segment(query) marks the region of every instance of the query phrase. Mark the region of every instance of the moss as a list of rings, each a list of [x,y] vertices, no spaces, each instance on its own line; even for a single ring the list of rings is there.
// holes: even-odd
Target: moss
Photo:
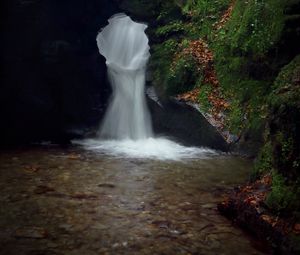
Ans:
[[[195,87],[196,82],[197,78],[200,74],[196,72],[197,65],[193,57],[189,55],[185,55],[177,56],[177,50],[185,46],[174,39],[169,39],[158,45],[153,46],[153,53],[150,62],[150,68],[154,70],[153,77],[153,84],[161,93],[169,95],[173,95],[185,92]]]
[[[154,72],[154,84],[167,95],[183,92],[194,86],[193,82],[201,86],[201,76],[193,66],[193,63],[189,64],[192,59],[182,59],[174,66],[172,61],[184,47],[178,47],[170,54],[164,54],[164,58],[170,58],[167,60],[162,58],[161,50],[170,39],[179,42],[202,38],[206,38],[215,52],[215,65],[225,96],[229,90],[232,96],[227,96],[227,100],[232,104],[228,114],[228,126],[233,133],[240,133],[242,129],[249,129],[251,133],[258,133],[264,125],[266,115],[265,110],[266,96],[271,90],[273,68],[268,62],[266,54],[275,44],[279,40],[284,24],[283,6],[287,4],[276,0],[251,0],[247,2],[239,0],[235,4],[232,17],[223,28],[217,31],[214,26],[232,2],[227,0],[210,1],[191,0],[184,2],[177,1],[173,6],[181,7],[182,17],[171,21],[167,18],[169,11],[163,7],[157,18],[161,24],[155,28],[155,36],[165,41],[158,46],[153,47],[153,57],[150,62]],[[207,110],[210,106],[205,97],[206,91],[205,86],[199,97],[203,107]],[[165,6],[170,6],[170,1],[166,2]]]
[[[226,9],[227,9],[231,2],[231,0],[213,0],[215,1],[207,0],[188,0],[182,7],[182,12],[186,15],[190,17],[192,22],[197,29],[197,34],[194,36],[202,38],[209,40],[213,38],[215,31],[214,25],[218,22]],[[190,35],[193,37],[193,34]]]
[[[282,174],[282,175],[291,179],[300,177],[300,118],[300,56],[298,56],[283,68],[276,79],[273,86],[273,90],[268,97],[270,121],[270,139],[273,145],[275,164],[277,171]]]
[[[185,27],[182,21],[174,21],[172,22],[171,22],[166,25],[160,27],[156,30],[155,34],[158,36],[166,36],[166,37],[172,34],[183,32],[184,32],[185,28]]]
[[[286,163],[290,161],[293,153],[294,142],[292,138],[293,137],[285,137],[284,133],[278,132],[277,138],[277,142],[279,142],[281,146],[280,151],[280,161],[283,161],[281,162]]]
[[[230,51],[231,55],[236,53],[249,56],[249,54],[257,55],[261,55],[265,53],[278,42],[284,26],[284,8],[288,3],[290,1],[266,0],[251,0],[247,1],[237,0],[230,20],[220,32],[218,36],[220,41],[226,45]]]
[[[166,86],[165,90],[167,94],[172,95],[182,93],[190,90],[194,88],[196,83],[197,75],[198,75],[196,71],[197,65],[193,57],[188,55],[188,56],[184,55],[186,56],[183,56],[175,62],[173,62],[173,64],[170,69],[170,71],[167,76],[166,82]]]
[[[285,23],[285,18],[284,9],[294,1],[262,0],[252,0],[246,1],[236,0],[231,19],[226,24],[216,35],[211,44],[215,54],[215,65],[220,82],[224,90],[228,90],[232,92],[234,99],[227,97],[228,100],[233,102],[231,109],[229,121],[234,120],[229,126],[232,132],[236,132],[241,127],[253,133],[257,133],[262,130],[265,124],[267,115],[267,97],[273,89],[272,86],[278,68],[270,57],[269,52],[276,48],[280,41]],[[240,108],[244,113],[244,118],[240,118],[236,108]]]
[[[173,39],[169,39],[161,44],[153,46],[152,50],[153,50],[150,61],[150,67],[153,71],[153,85],[161,91],[165,91],[167,87],[167,81],[170,71],[170,66],[171,66],[174,55],[178,46],[178,42],[177,41]]]
[[[276,135],[274,135],[270,138],[274,147],[274,159],[277,171],[283,175],[292,179],[300,177],[299,166],[300,165],[299,144],[297,134],[294,134],[285,130],[277,131]],[[297,129],[298,130],[299,126]]]
[[[202,84],[202,80],[200,80],[199,83],[200,88],[200,92],[198,97],[200,105],[201,110],[205,112],[208,112],[209,108],[210,110],[211,105],[208,99],[208,95],[210,94],[212,90],[212,86],[207,84]]]
[[[214,1],[208,0],[187,0],[185,4],[182,7],[184,13],[190,13],[195,17],[202,17],[202,18],[210,16],[210,18],[217,18],[220,11],[225,11],[228,6],[231,2],[231,0],[222,0],[224,1],[218,0],[212,0]]]
[[[287,65],[283,67],[275,81],[270,94],[267,99],[269,111],[269,134],[266,140],[271,144],[273,165],[274,170],[273,175],[272,191],[269,195],[266,202],[269,207],[275,211],[289,213],[300,214],[300,157],[300,139],[299,135],[300,127],[300,102],[299,98],[300,88],[300,56],[298,56]]]
[[[273,171],[272,178],[272,190],[268,196],[267,195],[266,203],[269,208],[277,212],[283,212],[281,211],[289,212],[293,211],[296,212],[300,210],[300,190],[299,183],[300,185],[300,180],[294,181],[296,182],[291,185],[286,178],[281,175],[274,172]]]
[[[295,107],[300,108],[300,103],[299,105],[300,99],[300,55],[298,55],[287,65],[283,67],[281,71],[276,79],[272,88],[272,93],[268,96],[268,101],[273,108],[277,108],[284,104]]]
[[[255,179],[263,175],[264,174],[271,172],[271,171],[273,168],[273,157],[272,146],[270,142],[266,142],[260,151],[258,156],[255,162],[254,167],[252,174],[251,179]]]
[[[160,1],[160,9],[157,14],[156,18],[157,22],[152,29],[153,31],[154,41],[160,42],[152,46],[152,57],[150,61],[150,66],[153,71],[154,77],[153,76],[154,84],[159,91],[166,95],[172,95],[184,92],[202,83],[203,79],[201,71],[197,71],[195,61],[191,56],[180,54],[184,48],[188,45],[191,40],[207,37],[208,33],[213,33],[213,25],[221,16],[228,6],[230,2],[229,0],[215,1],[196,1]],[[169,46],[171,41],[176,41],[177,45],[173,44],[171,50]],[[174,15],[174,9],[180,10],[180,14]]]
[[[245,117],[244,112],[240,104],[239,100],[233,100],[230,102],[230,106],[226,121],[226,125],[229,130],[231,130],[232,133],[236,134],[240,134],[242,129],[244,128],[244,119]]]

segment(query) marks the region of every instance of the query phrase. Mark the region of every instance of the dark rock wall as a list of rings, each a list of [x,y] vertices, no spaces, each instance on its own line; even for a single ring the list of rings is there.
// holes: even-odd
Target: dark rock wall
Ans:
[[[75,136],[78,130],[84,130],[97,125],[103,113],[110,89],[106,79],[106,68],[104,58],[99,55],[95,39],[100,27],[105,26],[108,18],[118,10],[113,1],[105,0],[1,0],[1,40],[0,44],[1,66],[0,73],[0,109],[1,127],[0,138],[1,144],[8,143],[47,140],[56,140],[61,142]]]

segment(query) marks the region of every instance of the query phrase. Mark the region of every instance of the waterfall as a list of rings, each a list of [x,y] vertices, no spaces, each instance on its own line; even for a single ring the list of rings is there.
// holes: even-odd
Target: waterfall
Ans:
[[[111,99],[99,132],[99,137],[119,140],[124,139],[140,140],[152,137],[152,127],[150,115],[146,103],[145,92],[145,79],[146,65],[150,55],[149,50],[148,39],[145,33],[146,25],[132,21],[130,17],[124,14],[118,14],[113,16],[108,20],[109,24],[97,35],[97,44],[100,52],[106,59],[106,63],[108,70],[108,77],[113,90]]]
[[[108,70],[108,77],[113,90],[112,96],[96,139],[73,140],[73,144],[78,144],[83,146],[87,149],[110,155],[132,158],[150,158],[162,160],[179,160],[185,158],[197,158],[215,155],[215,152],[209,149],[183,146],[166,138],[153,136],[151,118],[146,104],[145,95],[145,74],[147,62],[150,56],[149,50],[148,39],[145,33],[146,25],[132,21],[131,18],[124,14],[118,14],[113,16],[109,19],[109,23],[97,36],[97,43],[100,53],[105,57]]]

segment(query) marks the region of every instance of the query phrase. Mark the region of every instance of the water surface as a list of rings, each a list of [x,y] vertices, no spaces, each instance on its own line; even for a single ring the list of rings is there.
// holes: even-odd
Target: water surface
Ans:
[[[215,205],[222,200],[222,194],[237,184],[245,182],[248,178],[251,166],[250,161],[230,156],[214,156],[197,159],[186,159],[179,161],[170,160],[138,159],[109,156],[98,151],[86,151],[78,147],[62,148],[41,146],[0,152],[0,185],[1,189],[0,204],[0,240],[1,254],[143,254],[248,254],[266,254],[259,250],[260,245],[225,218],[219,215]]]

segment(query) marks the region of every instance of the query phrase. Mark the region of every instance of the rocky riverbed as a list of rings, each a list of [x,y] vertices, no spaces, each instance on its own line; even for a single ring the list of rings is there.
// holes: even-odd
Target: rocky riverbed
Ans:
[[[241,230],[234,226],[218,212],[217,205],[224,198],[222,194],[230,191],[231,187],[247,181],[251,166],[249,161],[235,157],[224,155],[213,156],[200,159],[190,159],[182,161],[164,161],[115,157],[84,150],[78,147],[61,148],[54,146],[38,146],[0,151],[0,185],[1,189],[0,228],[0,254],[44,254],[149,254],[268,254],[268,251],[262,249],[264,245],[251,238]]]

